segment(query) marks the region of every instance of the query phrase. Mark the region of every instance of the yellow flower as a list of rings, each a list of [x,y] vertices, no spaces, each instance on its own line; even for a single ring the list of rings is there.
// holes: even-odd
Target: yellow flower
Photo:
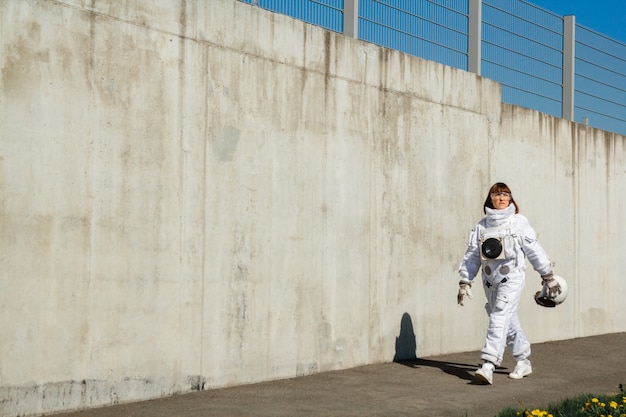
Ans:
[[[617,409],[618,405],[617,402],[613,401],[612,400],[609,404],[610,407],[614,409]]]
[[[595,397],[590,400],[594,403],[598,403],[600,401]]]

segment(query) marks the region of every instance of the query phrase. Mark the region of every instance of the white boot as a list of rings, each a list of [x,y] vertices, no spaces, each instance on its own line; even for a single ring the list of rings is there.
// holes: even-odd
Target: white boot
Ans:
[[[495,368],[494,364],[490,362],[485,362],[475,373],[475,380],[480,383],[485,384],[489,384],[489,385],[493,384],[493,372]]]
[[[528,359],[524,360],[518,361],[514,371],[509,374],[509,378],[514,379],[521,379],[526,376],[530,375],[532,372],[532,368],[531,363]]]

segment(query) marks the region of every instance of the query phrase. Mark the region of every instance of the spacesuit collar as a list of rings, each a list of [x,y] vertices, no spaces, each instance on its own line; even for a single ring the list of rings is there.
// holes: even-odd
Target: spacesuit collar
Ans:
[[[509,220],[511,216],[515,214],[515,204],[510,204],[507,208],[500,210],[492,209],[488,207],[484,207],[487,215],[486,220],[487,226],[491,227],[498,226],[504,223]]]

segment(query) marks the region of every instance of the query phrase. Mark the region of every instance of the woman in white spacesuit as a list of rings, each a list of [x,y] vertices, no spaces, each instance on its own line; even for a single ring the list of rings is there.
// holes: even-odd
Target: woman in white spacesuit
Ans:
[[[470,289],[479,269],[482,268],[482,282],[487,300],[485,307],[489,317],[489,321],[485,344],[481,351],[481,357],[485,362],[475,373],[476,382],[487,384],[493,384],[493,370],[502,363],[504,350],[508,346],[512,355],[517,361],[515,369],[508,376],[513,379],[520,379],[533,373],[529,359],[531,347],[520,325],[517,309],[525,282],[525,257],[541,276],[543,283],[551,295],[559,292],[559,284],[553,277],[552,264],[546,253],[538,241],[536,234],[526,217],[521,214],[509,187],[503,183],[496,183],[489,189],[483,208],[486,215],[469,234],[466,252],[459,267],[460,280],[457,301],[462,306],[465,296],[471,297]]]

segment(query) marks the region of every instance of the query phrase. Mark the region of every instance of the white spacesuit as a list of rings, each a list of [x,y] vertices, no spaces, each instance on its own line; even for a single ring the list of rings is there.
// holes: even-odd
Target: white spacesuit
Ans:
[[[485,345],[481,351],[481,358],[490,364],[497,366],[501,364],[505,348],[509,347],[512,355],[518,361],[524,361],[530,356],[531,350],[530,345],[521,327],[517,313],[517,309],[524,286],[525,276],[525,258],[527,258],[534,269],[542,276],[551,275],[552,264],[546,253],[538,241],[535,231],[523,215],[515,213],[517,207],[511,203],[508,207],[498,210],[485,207],[486,215],[469,234],[468,246],[459,269],[461,288],[466,284],[471,285],[480,268],[482,267],[482,279],[487,301],[485,308],[489,316],[489,322]],[[458,302],[462,304],[462,296]],[[514,374],[509,377],[516,378]]]

